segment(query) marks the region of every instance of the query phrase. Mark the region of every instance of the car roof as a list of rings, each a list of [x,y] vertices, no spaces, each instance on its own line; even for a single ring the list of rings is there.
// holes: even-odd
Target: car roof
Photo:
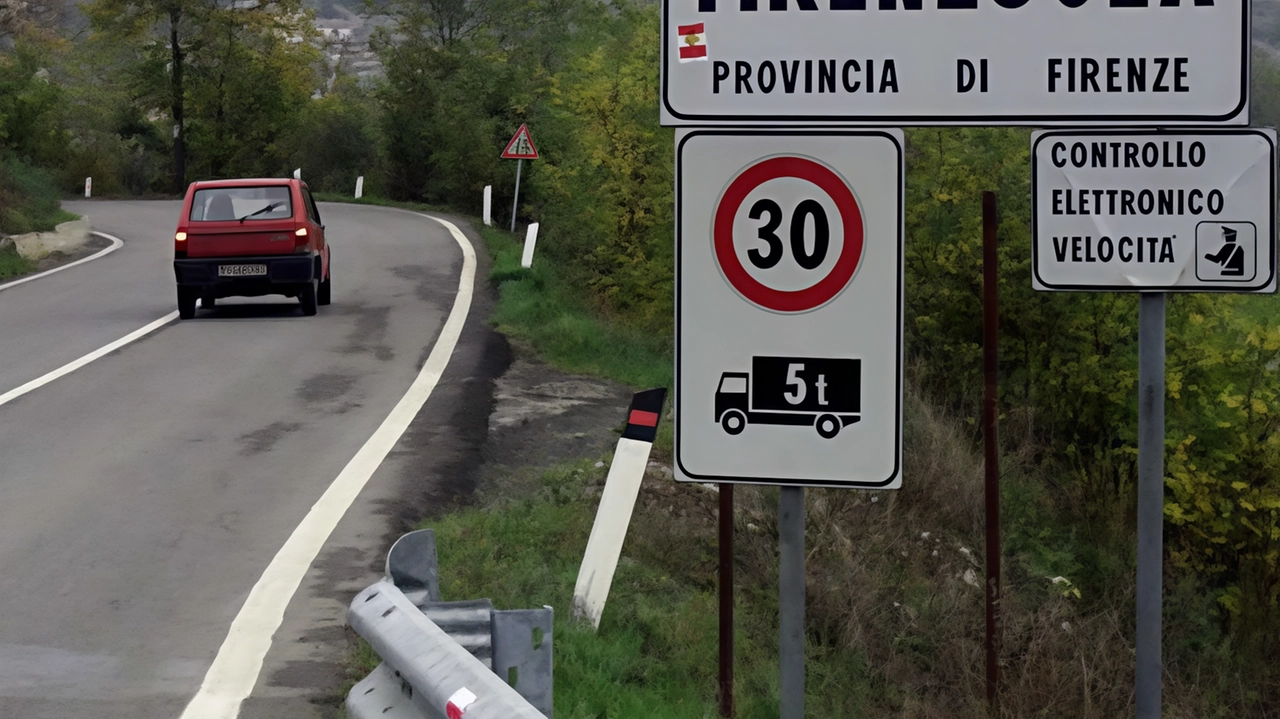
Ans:
[[[249,187],[272,186],[291,186],[296,184],[300,185],[304,184],[299,180],[291,178],[241,178],[239,179],[226,179],[197,181],[193,184],[199,189],[205,189],[223,187]]]

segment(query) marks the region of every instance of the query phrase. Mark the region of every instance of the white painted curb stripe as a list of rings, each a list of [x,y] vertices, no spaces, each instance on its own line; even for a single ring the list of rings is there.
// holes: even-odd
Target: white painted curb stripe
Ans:
[[[118,349],[135,341],[168,324],[178,318],[178,313],[175,311],[107,345],[38,378],[0,395],[0,407],[22,396],[78,369]]]
[[[18,280],[4,284],[0,284],[0,292],[26,283],[76,266],[102,257],[122,247],[124,243],[120,239],[102,232],[93,231],[92,233],[111,241],[112,245],[88,257],[43,272],[28,276]]]
[[[304,577],[336,525],[424,405],[445,370],[465,324],[473,294],[476,256],[472,245],[456,226],[442,219],[421,215],[445,226],[463,251],[464,262],[454,305],[429,356],[411,387],[365,444],[358,451],[292,533],[256,583],[235,619],[199,690],[181,715],[182,719],[236,719],[242,702],[252,691],[288,605]]]
[[[573,609],[575,616],[586,616],[597,630],[611,586],[653,443],[624,437],[619,439],[602,494],[574,591]]]

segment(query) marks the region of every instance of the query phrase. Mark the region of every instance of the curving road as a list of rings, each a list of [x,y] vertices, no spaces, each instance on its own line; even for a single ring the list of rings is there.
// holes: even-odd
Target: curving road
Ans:
[[[7,719],[175,719],[195,696],[249,593],[300,522],[410,388],[436,342],[455,301],[463,268],[461,245],[441,224],[414,214],[381,208],[321,204],[334,254],[334,302],[309,319],[285,298],[230,299],[186,322],[175,322],[0,407],[0,717]],[[386,543],[416,513],[461,491],[486,434],[492,379],[506,364],[504,346],[484,324],[488,301],[478,287],[461,338],[435,391],[335,528],[292,598],[239,717],[328,717],[343,676],[343,612],[354,593],[375,579]],[[178,202],[86,202],[67,205],[125,243],[121,249],[97,260],[0,292],[0,396],[175,311],[171,242]],[[488,270],[481,251],[480,286]]]

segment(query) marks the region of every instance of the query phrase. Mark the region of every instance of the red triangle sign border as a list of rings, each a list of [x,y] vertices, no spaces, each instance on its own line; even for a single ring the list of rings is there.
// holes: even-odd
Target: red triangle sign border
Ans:
[[[538,159],[539,156],[526,123],[522,124],[505,148],[501,156],[504,159]]]

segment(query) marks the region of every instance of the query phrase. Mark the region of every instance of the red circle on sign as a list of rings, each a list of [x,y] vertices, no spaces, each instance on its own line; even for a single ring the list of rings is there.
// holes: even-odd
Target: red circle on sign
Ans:
[[[713,225],[713,244],[717,261],[730,285],[747,300],[766,309],[782,312],[805,312],[827,303],[841,292],[853,276],[862,256],[864,237],[862,215],[856,199],[845,181],[828,167],[809,159],[791,156],[768,158],[747,168],[732,181],[722,196],[715,213]],[[793,177],[811,182],[825,192],[834,202],[841,216],[844,238],[840,254],[834,266],[825,277],[805,289],[789,291],[770,288],[750,275],[739,260],[734,246],[733,227],[736,214],[749,193],[765,182],[784,177]]]

